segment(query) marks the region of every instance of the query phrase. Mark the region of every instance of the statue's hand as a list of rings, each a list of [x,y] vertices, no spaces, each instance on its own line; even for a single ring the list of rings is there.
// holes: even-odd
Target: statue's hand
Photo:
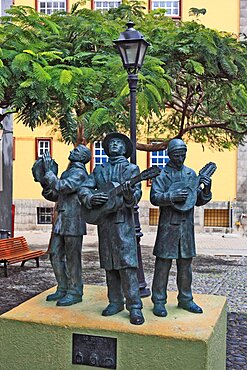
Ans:
[[[211,190],[211,184],[212,182],[210,177],[205,175],[201,176],[200,180],[203,185],[204,185],[204,189],[203,190],[204,194],[209,194]]]
[[[108,201],[108,197],[107,193],[102,192],[102,193],[95,194],[90,198],[90,202],[92,206],[102,205],[103,204],[107,202]]]
[[[43,163],[45,172],[49,172],[47,171],[51,170],[52,166],[52,160],[50,156],[50,153],[47,151],[46,151],[43,156],[42,159],[43,159]]]
[[[133,199],[133,197],[135,190],[135,188],[131,186],[131,185],[130,181],[126,181],[123,185],[123,195],[124,199],[128,202],[129,201],[130,203]]]
[[[183,202],[187,199],[188,195],[188,191],[185,189],[176,189],[178,190],[174,191],[170,194],[170,198],[172,202]]]

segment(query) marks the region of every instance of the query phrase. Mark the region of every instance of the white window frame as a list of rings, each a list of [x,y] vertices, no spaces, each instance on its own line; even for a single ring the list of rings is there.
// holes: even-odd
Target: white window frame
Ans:
[[[179,17],[181,16],[180,11],[180,1],[182,0],[171,0],[167,1],[159,0],[152,0],[152,10],[162,9],[166,9],[167,10],[166,15],[172,17]]]
[[[101,141],[95,141],[93,147],[93,152],[94,166],[96,166],[107,162],[108,161],[108,157],[105,152],[103,148],[102,143]]]
[[[147,163],[148,167],[155,166],[157,166],[162,169],[163,168],[164,168],[169,159],[167,152],[167,148],[166,150],[159,150],[152,152],[147,152]],[[152,140],[150,140],[149,143],[156,143],[154,144],[161,143],[157,140],[158,141]],[[147,180],[147,186],[151,186],[151,180]]]
[[[38,0],[38,11],[45,14],[50,15],[57,11],[66,11],[66,0],[58,1],[60,0]]]
[[[168,153],[167,155],[167,150],[158,150],[160,151],[150,152],[150,166],[157,166],[160,168],[164,168],[166,164],[169,160]]]
[[[120,0],[94,0],[94,10],[99,10],[103,12],[109,11],[109,10],[113,8],[117,8],[121,5],[122,1]]]
[[[36,138],[36,145],[35,151],[36,151],[35,155],[36,159],[42,157],[45,152],[49,151],[49,152],[52,157],[52,139],[50,138]]]

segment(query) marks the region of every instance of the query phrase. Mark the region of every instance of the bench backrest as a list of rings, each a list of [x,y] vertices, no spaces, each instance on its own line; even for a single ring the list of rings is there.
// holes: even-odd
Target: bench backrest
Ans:
[[[0,239],[0,259],[3,259],[14,254],[20,253],[24,252],[29,251],[29,248],[25,238],[22,235],[21,237],[17,237],[5,239]]]

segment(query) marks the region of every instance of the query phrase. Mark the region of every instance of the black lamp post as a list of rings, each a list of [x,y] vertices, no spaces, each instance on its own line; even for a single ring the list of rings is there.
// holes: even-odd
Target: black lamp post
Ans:
[[[122,32],[118,40],[114,41],[122,60],[124,68],[127,70],[128,76],[128,80],[130,91],[130,138],[133,144],[133,152],[131,156],[131,162],[136,164],[136,91],[138,80],[138,71],[142,66],[147,48],[150,44],[146,41],[144,39],[142,34],[133,28],[134,24],[132,21],[128,21],[126,31]],[[142,261],[140,243],[140,239],[143,235],[141,231],[138,208],[136,205],[134,214],[135,218],[135,225],[137,242],[138,264],[139,262],[138,275],[140,293],[142,297],[150,296],[150,291],[147,287],[147,284],[145,280]]]

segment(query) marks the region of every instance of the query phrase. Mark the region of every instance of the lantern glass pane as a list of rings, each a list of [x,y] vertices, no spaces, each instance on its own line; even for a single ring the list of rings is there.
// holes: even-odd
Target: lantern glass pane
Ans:
[[[136,65],[137,63],[138,44],[139,43],[133,42],[125,42],[127,43],[122,43],[117,45],[119,49],[121,55],[123,59],[124,64],[127,65]]]
[[[136,64],[136,60],[138,49],[138,43],[128,43],[130,44],[126,45],[126,52],[128,63],[129,64]]]
[[[144,43],[142,42],[140,46],[139,56],[138,61],[138,66],[140,67],[142,66],[146,51],[147,47],[146,43]]]
[[[122,45],[118,44],[117,46],[119,50],[119,52],[123,60],[124,64],[127,64],[127,58],[125,50],[125,45]]]

